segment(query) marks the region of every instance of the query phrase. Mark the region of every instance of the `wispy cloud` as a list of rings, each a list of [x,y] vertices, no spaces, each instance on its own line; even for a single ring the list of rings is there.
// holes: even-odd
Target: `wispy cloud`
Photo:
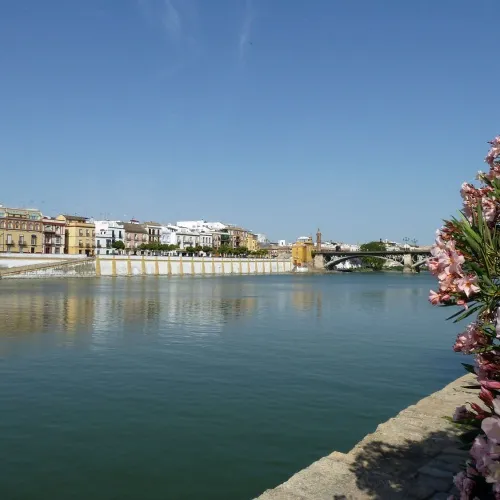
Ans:
[[[182,36],[182,29],[183,29],[181,16],[179,11],[174,4],[172,0],[165,0],[165,11],[163,19],[163,24],[167,32],[171,39],[178,42]]]
[[[254,13],[253,4],[252,0],[245,0],[245,7],[242,27],[239,34],[239,58],[240,62],[244,61],[250,40],[251,31],[254,18]]]

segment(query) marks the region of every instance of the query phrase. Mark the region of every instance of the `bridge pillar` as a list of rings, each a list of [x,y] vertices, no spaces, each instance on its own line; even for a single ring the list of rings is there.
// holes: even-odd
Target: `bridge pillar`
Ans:
[[[325,263],[325,258],[323,254],[317,254],[314,256],[313,265],[315,269],[324,269]]]
[[[414,271],[412,268],[412,255],[410,254],[404,254],[403,257],[403,272],[406,273],[413,273]]]

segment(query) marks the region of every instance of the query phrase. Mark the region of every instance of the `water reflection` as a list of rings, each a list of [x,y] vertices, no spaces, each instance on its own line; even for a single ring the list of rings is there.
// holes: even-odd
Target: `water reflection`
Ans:
[[[227,286],[211,283],[207,280],[169,280],[169,282],[149,279],[131,280],[112,279],[101,282],[70,281],[54,286],[43,286],[26,287],[27,283],[10,283],[1,291],[0,312],[0,336],[22,335],[45,332],[63,332],[68,335],[85,332],[96,334],[118,330],[129,330],[145,333],[155,332],[170,325],[175,325],[197,333],[220,331],[227,322],[244,320],[259,306],[255,287]]]

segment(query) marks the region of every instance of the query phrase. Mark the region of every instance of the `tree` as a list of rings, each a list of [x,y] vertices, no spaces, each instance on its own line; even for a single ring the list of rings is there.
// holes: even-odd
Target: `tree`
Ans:
[[[121,240],[117,240],[112,243],[112,248],[120,251],[125,249],[125,245],[123,241]]]
[[[221,245],[219,249],[219,254],[224,255],[232,254],[233,253],[233,249],[230,247],[226,245]]]
[[[368,257],[362,257],[362,262],[365,267],[373,268],[373,270],[380,271],[383,267],[385,263],[385,259],[378,257],[366,256]],[[369,252],[386,251],[385,244],[379,241],[373,241],[361,245],[360,248],[361,252]]]
[[[213,249],[211,247],[207,246],[203,246],[202,249],[203,252],[207,254],[212,253],[213,251]]]

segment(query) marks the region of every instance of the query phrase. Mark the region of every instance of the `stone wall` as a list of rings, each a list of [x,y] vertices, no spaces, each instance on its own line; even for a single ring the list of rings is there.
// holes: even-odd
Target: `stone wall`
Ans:
[[[100,256],[96,258],[96,276],[161,276],[176,275],[180,276],[191,275],[241,275],[286,273],[292,271],[292,264],[290,260],[267,259],[212,258],[208,257],[175,257],[137,256]]]

